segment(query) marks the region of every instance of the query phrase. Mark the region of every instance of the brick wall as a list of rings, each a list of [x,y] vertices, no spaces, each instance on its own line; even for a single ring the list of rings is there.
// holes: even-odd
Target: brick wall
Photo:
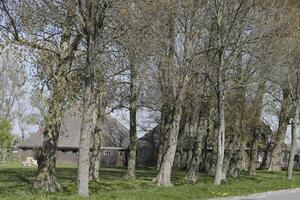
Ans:
[[[101,159],[100,164],[101,162],[101,167],[121,167],[126,166],[127,161],[126,160],[126,152],[121,151],[117,150],[111,150],[101,149],[100,156],[101,154]],[[61,150],[57,151],[57,162],[60,163],[77,163],[78,159],[78,151],[73,150]],[[25,150],[19,149],[18,152],[18,158],[19,162],[21,162],[25,161],[27,157],[33,157],[33,153],[32,150]]]

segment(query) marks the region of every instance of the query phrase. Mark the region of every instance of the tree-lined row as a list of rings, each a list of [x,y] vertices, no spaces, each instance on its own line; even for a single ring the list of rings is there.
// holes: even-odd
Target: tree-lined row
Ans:
[[[104,115],[117,109],[128,108],[130,115],[130,140],[127,179],[135,179],[135,173],[137,141],[137,112],[145,108],[159,113],[160,144],[155,182],[158,186],[170,186],[172,169],[178,144],[188,136],[192,138],[190,159],[181,163],[187,170],[187,181],[197,182],[200,167],[215,177],[215,184],[220,184],[228,175],[237,176],[244,167],[246,149],[251,149],[248,168],[249,175],[255,175],[258,150],[263,141],[273,147],[266,155],[271,157],[267,168],[273,171],[281,170],[281,156],[288,124],[292,124],[292,138],[288,178],[292,178],[293,161],[296,145],[300,106],[300,67],[299,63],[300,31],[299,1],[293,0],[267,1],[263,0],[182,0],[178,1],[166,0],[155,1],[63,0],[54,1],[50,0],[16,0],[10,1],[0,0],[1,38],[6,44],[10,43],[21,49],[31,63],[30,67],[35,73],[33,77],[36,87],[47,96],[47,115],[45,115],[45,124],[43,148],[38,161],[38,175],[35,185],[48,191],[60,191],[60,185],[56,179],[55,164],[56,152],[62,114],[70,107],[81,102],[82,119],[78,167],[78,191],[81,196],[88,196],[88,180],[99,180],[99,158],[101,138],[101,125]],[[263,118],[268,115],[276,116],[279,120],[276,134],[270,135],[266,134]],[[208,146],[212,146],[212,153],[203,152]],[[90,137],[95,138],[90,145]],[[89,148],[94,149],[89,155]]]

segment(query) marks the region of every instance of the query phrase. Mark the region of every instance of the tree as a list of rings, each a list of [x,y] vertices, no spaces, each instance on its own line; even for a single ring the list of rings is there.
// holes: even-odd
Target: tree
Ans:
[[[182,118],[182,110],[185,97],[194,74],[194,69],[201,66],[197,65],[196,60],[196,50],[198,46],[194,42],[199,39],[199,27],[196,26],[196,21],[201,9],[201,2],[195,1],[191,2],[187,1],[182,1],[183,4],[179,4],[172,2],[163,3],[161,7],[164,10],[160,10],[160,20],[165,21],[165,24],[160,24],[163,28],[161,28],[162,33],[166,42],[158,40],[157,54],[158,62],[158,71],[161,90],[161,123],[160,128],[161,132],[160,147],[158,159],[159,172],[154,180],[158,186],[171,186],[171,173],[176,151],[181,118]],[[181,42],[177,43],[177,38]]]
[[[207,58],[212,69],[210,73],[210,79],[213,80],[216,99],[216,108],[217,112],[215,129],[216,133],[216,142],[214,146],[217,158],[216,163],[215,180],[215,184],[219,185],[224,177],[223,166],[224,168],[225,133],[226,127],[225,121],[226,89],[226,82],[229,78],[229,72],[232,68],[232,66],[239,58],[241,49],[249,43],[255,41],[254,34],[246,34],[248,27],[252,27],[252,24],[248,22],[256,16],[250,13],[252,12],[258,12],[256,8],[259,3],[255,4],[251,1],[237,1],[220,0],[215,2],[209,0],[209,4],[213,13],[210,20],[211,28],[208,28],[209,32],[209,42]],[[242,67],[242,64],[237,66]]]
[[[74,30],[74,23],[71,21],[74,20],[75,5],[73,1],[65,1],[62,7],[54,2],[49,1],[36,2],[30,0],[26,1],[17,1],[11,2],[1,1],[1,10],[5,15],[5,27],[1,33],[7,38],[14,42],[21,47],[30,48],[32,54],[35,55],[34,60],[37,64],[37,68],[38,78],[41,83],[46,86],[49,92],[48,107],[48,113],[45,120],[44,138],[41,156],[38,168],[38,175],[34,185],[47,191],[59,191],[61,188],[57,181],[55,168],[56,164],[56,152],[62,114],[66,98],[65,94],[67,89],[66,78],[75,55],[74,53],[77,49],[82,36]]]
[[[91,134],[95,129],[96,118],[95,105],[95,78],[96,58],[97,52],[99,45],[98,37],[101,32],[106,14],[106,10],[109,4],[105,1],[92,1],[87,0],[85,1],[79,1],[78,5],[79,7],[78,15],[81,20],[80,22],[85,41],[86,41],[86,58],[84,70],[85,70],[84,75],[84,91],[82,111],[82,121],[80,133],[80,137],[79,150],[77,186],[78,192],[80,196],[87,197],[89,194],[88,186],[89,180],[89,168],[90,160],[89,156],[90,148],[90,140]]]
[[[281,171],[281,163],[282,153],[286,137],[286,135],[291,118],[295,118],[295,114],[297,97],[295,92],[296,90],[296,77],[297,71],[295,65],[298,66],[294,61],[294,54],[298,51],[294,44],[299,44],[299,35],[296,30],[299,29],[299,15],[295,14],[298,12],[296,7],[298,3],[295,1],[278,1],[273,5],[275,9],[274,8],[275,15],[271,18],[277,34],[273,36],[270,42],[270,58],[268,62],[272,67],[272,72],[269,79],[279,88],[279,95],[277,95],[280,103],[280,109],[278,113],[278,125],[276,133],[273,137],[271,143],[272,147],[271,152],[271,162],[269,167],[269,171]],[[289,78],[282,78],[287,77]]]
[[[124,81],[129,84],[129,95],[126,95],[125,99],[128,105],[129,113],[129,122],[130,126],[129,133],[130,141],[129,150],[128,169],[124,179],[135,180],[136,155],[137,147],[137,113],[140,100],[139,95],[139,91],[142,86],[143,67],[149,59],[150,55],[149,50],[151,21],[153,16],[149,15],[151,9],[152,3],[129,1],[128,2],[120,4],[117,8],[119,14],[117,17],[117,26],[119,31],[121,31],[120,37],[116,38],[115,42],[120,51],[124,52],[129,75],[128,82]]]
[[[195,105],[192,105],[193,108],[198,108],[197,112],[193,111],[192,112],[193,114],[197,114],[199,116],[192,116],[192,118],[196,118],[197,119],[193,144],[193,150],[192,157],[189,164],[188,162],[188,164],[186,178],[189,182],[194,183],[196,183],[198,179],[200,165],[202,149],[203,149],[203,141],[202,141],[206,133],[207,135],[208,133],[209,119],[209,105],[208,98],[209,100],[208,91],[208,85],[207,82],[209,81],[204,78],[202,85],[202,90],[198,100],[194,101]],[[192,90],[192,92],[197,92],[197,90],[195,91]]]

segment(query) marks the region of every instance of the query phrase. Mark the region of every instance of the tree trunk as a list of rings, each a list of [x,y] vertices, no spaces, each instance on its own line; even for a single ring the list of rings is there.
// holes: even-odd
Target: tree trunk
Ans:
[[[76,35],[72,41],[71,38],[71,34],[73,34],[71,28],[71,19],[69,15],[65,19],[61,36],[61,39],[59,55],[59,63],[57,67],[55,75],[53,75],[52,80],[51,90],[52,95],[49,101],[49,108],[48,115],[46,121],[46,127],[43,133],[44,135],[43,145],[41,154],[38,160],[38,173],[37,178],[34,184],[35,187],[40,188],[46,191],[57,191],[61,189],[61,188],[57,181],[56,174],[56,155],[57,145],[62,117],[63,108],[63,104],[65,99],[66,77],[66,70],[72,62],[74,55],[74,53],[77,49],[79,44],[82,37],[80,33]]]
[[[214,126],[213,132],[214,136],[213,134],[213,139],[212,143],[213,143],[212,149],[210,157],[210,162],[208,174],[212,176],[215,176],[216,172],[217,159],[218,145],[218,139],[217,141],[218,135],[218,129]]]
[[[163,105],[160,112],[161,112],[160,122],[159,143],[157,159],[156,171],[157,170],[161,169],[160,168],[163,152],[164,147],[163,149],[164,144],[163,146],[165,131],[165,118],[164,114],[165,112],[163,111],[164,107]]]
[[[89,154],[90,156],[90,140],[92,131],[95,129],[95,115],[93,103],[91,103],[91,91],[90,87],[87,87],[85,93],[84,105],[82,115],[82,121],[80,137],[79,150],[78,169],[77,186],[78,192],[80,196],[87,197],[89,194],[88,188],[90,163]]]
[[[79,6],[79,11],[80,15],[84,14],[86,16],[80,16],[85,20],[81,31],[85,34],[86,44],[86,53],[85,74],[84,95],[83,100],[82,121],[80,134],[79,153],[78,165],[77,188],[79,196],[86,197],[89,195],[89,191],[88,187],[89,183],[89,177],[90,161],[89,157],[90,153],[90,144],[91,134],[95,129],[96,117],[95,106],[96,102],[95,93],[95,68],[97,64],[97,54],[99,50],[101,29],[103,28],[103,24],[106,14],[106,10],[108,6],[109,6],[107,2],[89,1],[84,4]]]
[[[216,116],[214,116],[217,111],[216,109],[210,109],[210,125],[213,136],[212,134],[212,150],[210,154],[209,161],[209,165],[206,166],[209,167],[208,174],[212,176],[215,176],[216,169],[217,157],[218,141],[217,143],[218,131],[218,121]]]
[[[180,122],[182,114],[182,105],[186,90],[187,85],[190,77],[188,75],[184,75],[181,82],[178,88],[178,93],[174,101],[167,102],[172,106],[168,113],[165,113],[164,116],[168,116],[168,120],[164,122],[167,132],[164,133],[164,145],[162,157],[159,171],[154,181],[158,186],[166,187],[171,186],[171,173],[174,161],[177,145],[178,135],[180,126]],[[170,94],[164,94],[168,96]]]
[[[164,99],[164,103],[161,110],[161,121],[160,138],[160,142],[158,156],[157,166],[157,170],[159,170],[161,165],[162,160],[167,148],[167,144],[164,142],[167,141],[172,128],[172,107],[169,102],[173,101],[169,99],[171,97],[163,97]],[[165,91],[166,92],[167,92],[167,95],[170,95],[167,91],[169,90],[163,90],[163,95]]]
[[[129,108],[130,115],[130,136],[129,155],[128,168],[127,173],[124,177],[128,180],[134,180],[135,178],[136,157],[137,145],[136,123],[137,105],[137,88],[136,84],[137,80],[137,75],[135,63],[131,61],[133,61],[133,59],[131,59],[130,68],[130,110]]]
[[[172,122],[174,115],[172,114],[173,108],[174,92],[173,88],[173,84],[171,74],[172,64],[172,60],[175,54],[175,44],[174,46],[175,40],[175,22],[173,16],[169,16],[168,24],[168,38],[169,44],[166,50],[166,59],[161,61],[159,65],[159,77],[161,85],[162,102],[161,113],[161,119],[160,140],[160,144],[159,148],[157,166],[157,170],[160,171],[163,160],[164,155],[168,148],[168,144],[164,143],[169,139],[169,135],[172,131],[172,126],[173,122]]]
[[[93,63],[97,69],[97,71],[95,68],[95,77],[96,75],[97,79],[95,82],[95,87],[94,91],[97,99],[96,100],[96,110],[97,114],[95,128],[93,132],[92,130],[92,150],[90,158],[90,168],[89,172],[90,180],[91,181],[99,182],[99,175],[101,156],[101,141],[103,128],[105,117],[106,106],[105,89],[105,80],[103,68],[101,64],[97,59],[98,57],[95,52],[91,52],[92,56],[94,56],[93,60],[92,58]],[[101,42],[101,38],[100,37],[96,35],[97,36],[93,36],[95,41],[91,44],[95,47],[92,47],[92,50],[99,51],[100,49],[102,50]],[[101,20],[100,23],[101,25]]]
[[[56,153],[61,121],[62,117],[61,109],[62,99],[62,87],[61,82],[60,84],[61,79],[57,79],[54,85],[53,90],[53,95],[50,99],[49,113],[47,118],[46,125],[45,129],[43,133],[44,137],[43,141],[43,145],[41,154],[38,159],[38,174],[34,184],[35,188],[40,188],[46,191],[50,191],[52,192],[59,191],[61,188],[57,181],[56,174]]]
[[[258,145],[260,138],[262,124],[261,120],[261,116],[263,107],[263,98],[265,90],[265,81],[263,81],[259,83],[258,90],[252,103],[253,114],[251,111],[250,120],[250,131],[251,129],[253,134],[252,137],[252,142],[250,152],[250,161],[248,170],[248,174],[251,175],[256,175],[256,166],[258,155]]]
[[[171,173],[174,160],[177,146],[177,143],[179,128],[181,113],[181,107],[177,105],[177,106],[172,124],[172,128],[170,130],[167,134],[168,136],[164,142],[166,146],[166,150],[162,156],[162,158],[159,171],[154,181],[158,186],[169,187],[167,186],[172,186],[171,181]]]
[[[236,154],[235,161],[231,167],[230,172],[231,176],[235,177],[236,178],[240,178],[240,174],[243,168],[244,156],[246,147],[246,143],[247,143],[245,140],[241,139],[243,141],[240,141],[239,149],[238,149]]]
[[[167,133],[170,127],[170,122],[169,118],[170,114],[170,109],[169,107],[167,97],[166,99],[164,95],[163,97],[163,103],[161,109],[160,126],[159,145],[158,150],[157,167],[156,165],[157,170],[159,170],[161,165],[162,158],[165,151],[165,146],[164,141],[166,141],[168,136],[167,137]],[[163,84],[163,80],[165,82],[163,77],[160,78],[162,79],[161,82],[162,82],[161,89],[161,93],[163,94],[167,93],[166,88],[167,87]],[[161,72],[161,74],[164,74],[164,72]]]
[[[250,156],[250,160],[248,172],[249,175],[254,176],[256,175],[256,165],[258,158],[258,148],[259,138],[260,134],[258,129],[257,131],[256,128],[253,133],[253,139],[251,149]]]
[[[82,121],[80,133],[79,153],[78,166],[77,188],[80,196],[87,197],[89,194],[88,186],[89,180],[89,167],[90,161],[89,157],[90,151],[90,140],[92,131],[94,131],[95,127],[95,114],[94,81],[94,67],[95,51],[94,47],[95,43],[94,37],[93,39],[90,34],[87,34],[86,41],[87,39],[87,50],[85,72],[85,80],[84,95],[82,115]]]
[[[234,138],[235,142],[231,148],[229,148],[229,152],[232,147],[233,153],[232,151],[232,155],[231,162],[228,167],[230,168],[228,170],[231,177],[239,178],[241,168],[241,164],[243,159],[244,153],[246,147],[245,134],[245,126],[244,117],[245,105],[245,101],[242,101],[240,105],[239,104],[239,108],[241,111],[238,116],[239,116],[235,124],[235,133]],[[244,99],[245,94],[243,89],[241,93]]]
[[[238,135],[236,134],[235,133],[232,137],[232,138],[229,143],[227,152],[225,157],[224,157],[223,174],[223,180],[226,180],[227,174],[227,173],[229,170],[230,165],[232,161],[234,152],[236,151],[236,150],[235,146],[236,147],[238,143]]]
[[[261,167],[261,169],[265,169],[265,170],[269,168],[270,164],[270,151],[268,147],[264,152],[263,155],[264,153],[262,162]]]
[[[101,155],[101,145],[102,127],[104,123],[105,111],[106,107],[106,103],[104,95],[105,95],[104,86],[104,79],[101,67],[99,74],[97,74],[100,78],[100,80],[98,84],[97,93],[97,115],[95,127],[94,131],[92,133],[92,150],[90,160],[90,168],[89,172],[90,180],[98,182],[99,180],[99,175]]]
[[[224,89],[223,59],[223,51],[219,49],[218,55],[219,59],[218,76],[218,92],[217,96],[218,102],[218,110],[217,108],[218,116],[218,131],[217,148],[218,146],[217,153],[217,158],[216,169],[214,185],[220,185],[223,178],[223,166],[224,156],[225,136],[225,128],[224,101],[225,100]]]
[[[59,131],[59,124],[56,124],[52,127],[46,128],[48,129],[44,131],[44,139],[43,143],[42,154],[38,159],[38,175],[34,183],[35,188],[40,188],[46,191],[55,192],[61,190],[61,188],[58,182],[57,183],[56,172],[56,157],[57,143]]]
[[[202,156],[202,161],[203,161],[201,165],[201,169],[202,171],[206,171],[206,167],[208,160],[208,138],[210,130],[209,127],[210,122],[208,118],[207,120],[207,124],[208,124],[204,140],[204,142]]]
[[[98,182],[99,180],[100,161],[101,159],[100,155],[101,151],[101,143],[102,127],[104,120],[105,105],[104,100],[103,81],[99,87],[99,90],[97,106],[97,116],[95,128],[93,132],[92,133],[92,150],[90,160],[90,170],[89,172],[90,180]]]
[[[279,123],[278,128],[275,139],[272,142],[273,147],[271,151],[271,160],[269,168],[269,171],[274,171],[272,172],[281,171],[281,163],[283,147],[284,142],[286,134],[288,122],[288,113],[287,115],[289,97],[289,93],[287,90],[283,90],[283,98],[281,103],[281,107],[279,117]]]
[[[185,110],[185,108],[183,108],[183,113],[181,118],[179,132],[178,139],[177,152],[179,155],[178,165],[179,169],[183,169],[187,167],[188,153],[186,155],[185,149],[184,151],[185,143],[184,145],[185,139],[185,133],[188,126],[187,120],[188,116]]]
[[[161,165],[161,163],[163,152],[163,144],[164,138],[163,134],[164,135],[162,130],[162,126],[161,126],[160,130],[159,143],[157,159],[156,170],[159,170]],[[162,123],[160,124],[162,125]]]
[[[199,116],[196,137],[194,144],[193,152],[192,157],[189,168],[187,173],[186,178],[189,182],[196,183],[198,179],[199,170],[200,164],[200,159],[202,151],[202,140],[204,135],[205,135],[207,125],[204,123],[208,122],[200,117],[202,116]]]
[[[293,119],[292,125],[291,142],[291,148],[289,156],[288,167],[287,178],[288,180],[292,180],[293,178],[293,173],[294,161],[294,157],[296,152],[297,146],[297,142],[298,130],[300,110],[300,101],[299,99],[296,103],[296,108],[295,113]]]
[[[224,109],[224,103],[222,99],[220,103],[220,109],[219,113],[220,117],[220,122],[218,133],[218,143],[217,158],[216,171],[214,184],[217,185],[221,184],[221,180],[223,179],[223,168],[224,154],[225,136],[225,128]],[[223,99],[223,97],[221,98]]]
[[[92,134],[92,150],[90,160],[90,165],[89,176],[90,181],[93,181],[98,182],[99,180],[100,160],[101,144],[101,127],[103,120],[99,119],[100,118],[101,118],[98,113],[95,128]]]

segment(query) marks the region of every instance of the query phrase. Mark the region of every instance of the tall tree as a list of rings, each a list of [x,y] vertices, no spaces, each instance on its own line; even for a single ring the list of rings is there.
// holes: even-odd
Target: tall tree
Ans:
[[[91,133],[95,130],[96,116],[96,106],[95,89],[95,70],[97,62],[96,61],[97,52],[99,45],[98,39],[102,29],[104,25],[104,21],[106,14],[106,10],[108,7],[108,2],[104,1],[85,0],[78,2],[78,16],[80,20],[81,28],[85,39],[86,45],[86,58],[84,70],[84,88],[82,112],[82,121],[80,133],[79,153],[78,166],[77,188],[80,196],[87,197],[89,193],[88,187],[89,183],[90,154],[90,141]]]
[[[82,36],[73,32],[72,26],[72,22],[75,6],[74,2],[69,1],[64,3],[63,8],[53,2],[44,1],[39,3],[28,0],[29,1],[16,1],[9,3],[1,0],[1,9],[5,14],[6,25],[4,34],[18,45],[31,48],[38,56],[37,60],[44,62],[42,67],[37,71],[44,71],[41,75],[41,82],[46,82],[49,93],[48,108],[48,114],[45,120],[44,138],[41,156],[38,163],[38,175],[34,185],[47,191],[55,191],[60,190],[60,186],[57,181],[55,168],[56,164],[56,152],[62,114],[63,106],[65,98],[66,80],[70,64],[74,57],[74,52],[76,51]],[[27,23],[29,21],[32,23]]]

